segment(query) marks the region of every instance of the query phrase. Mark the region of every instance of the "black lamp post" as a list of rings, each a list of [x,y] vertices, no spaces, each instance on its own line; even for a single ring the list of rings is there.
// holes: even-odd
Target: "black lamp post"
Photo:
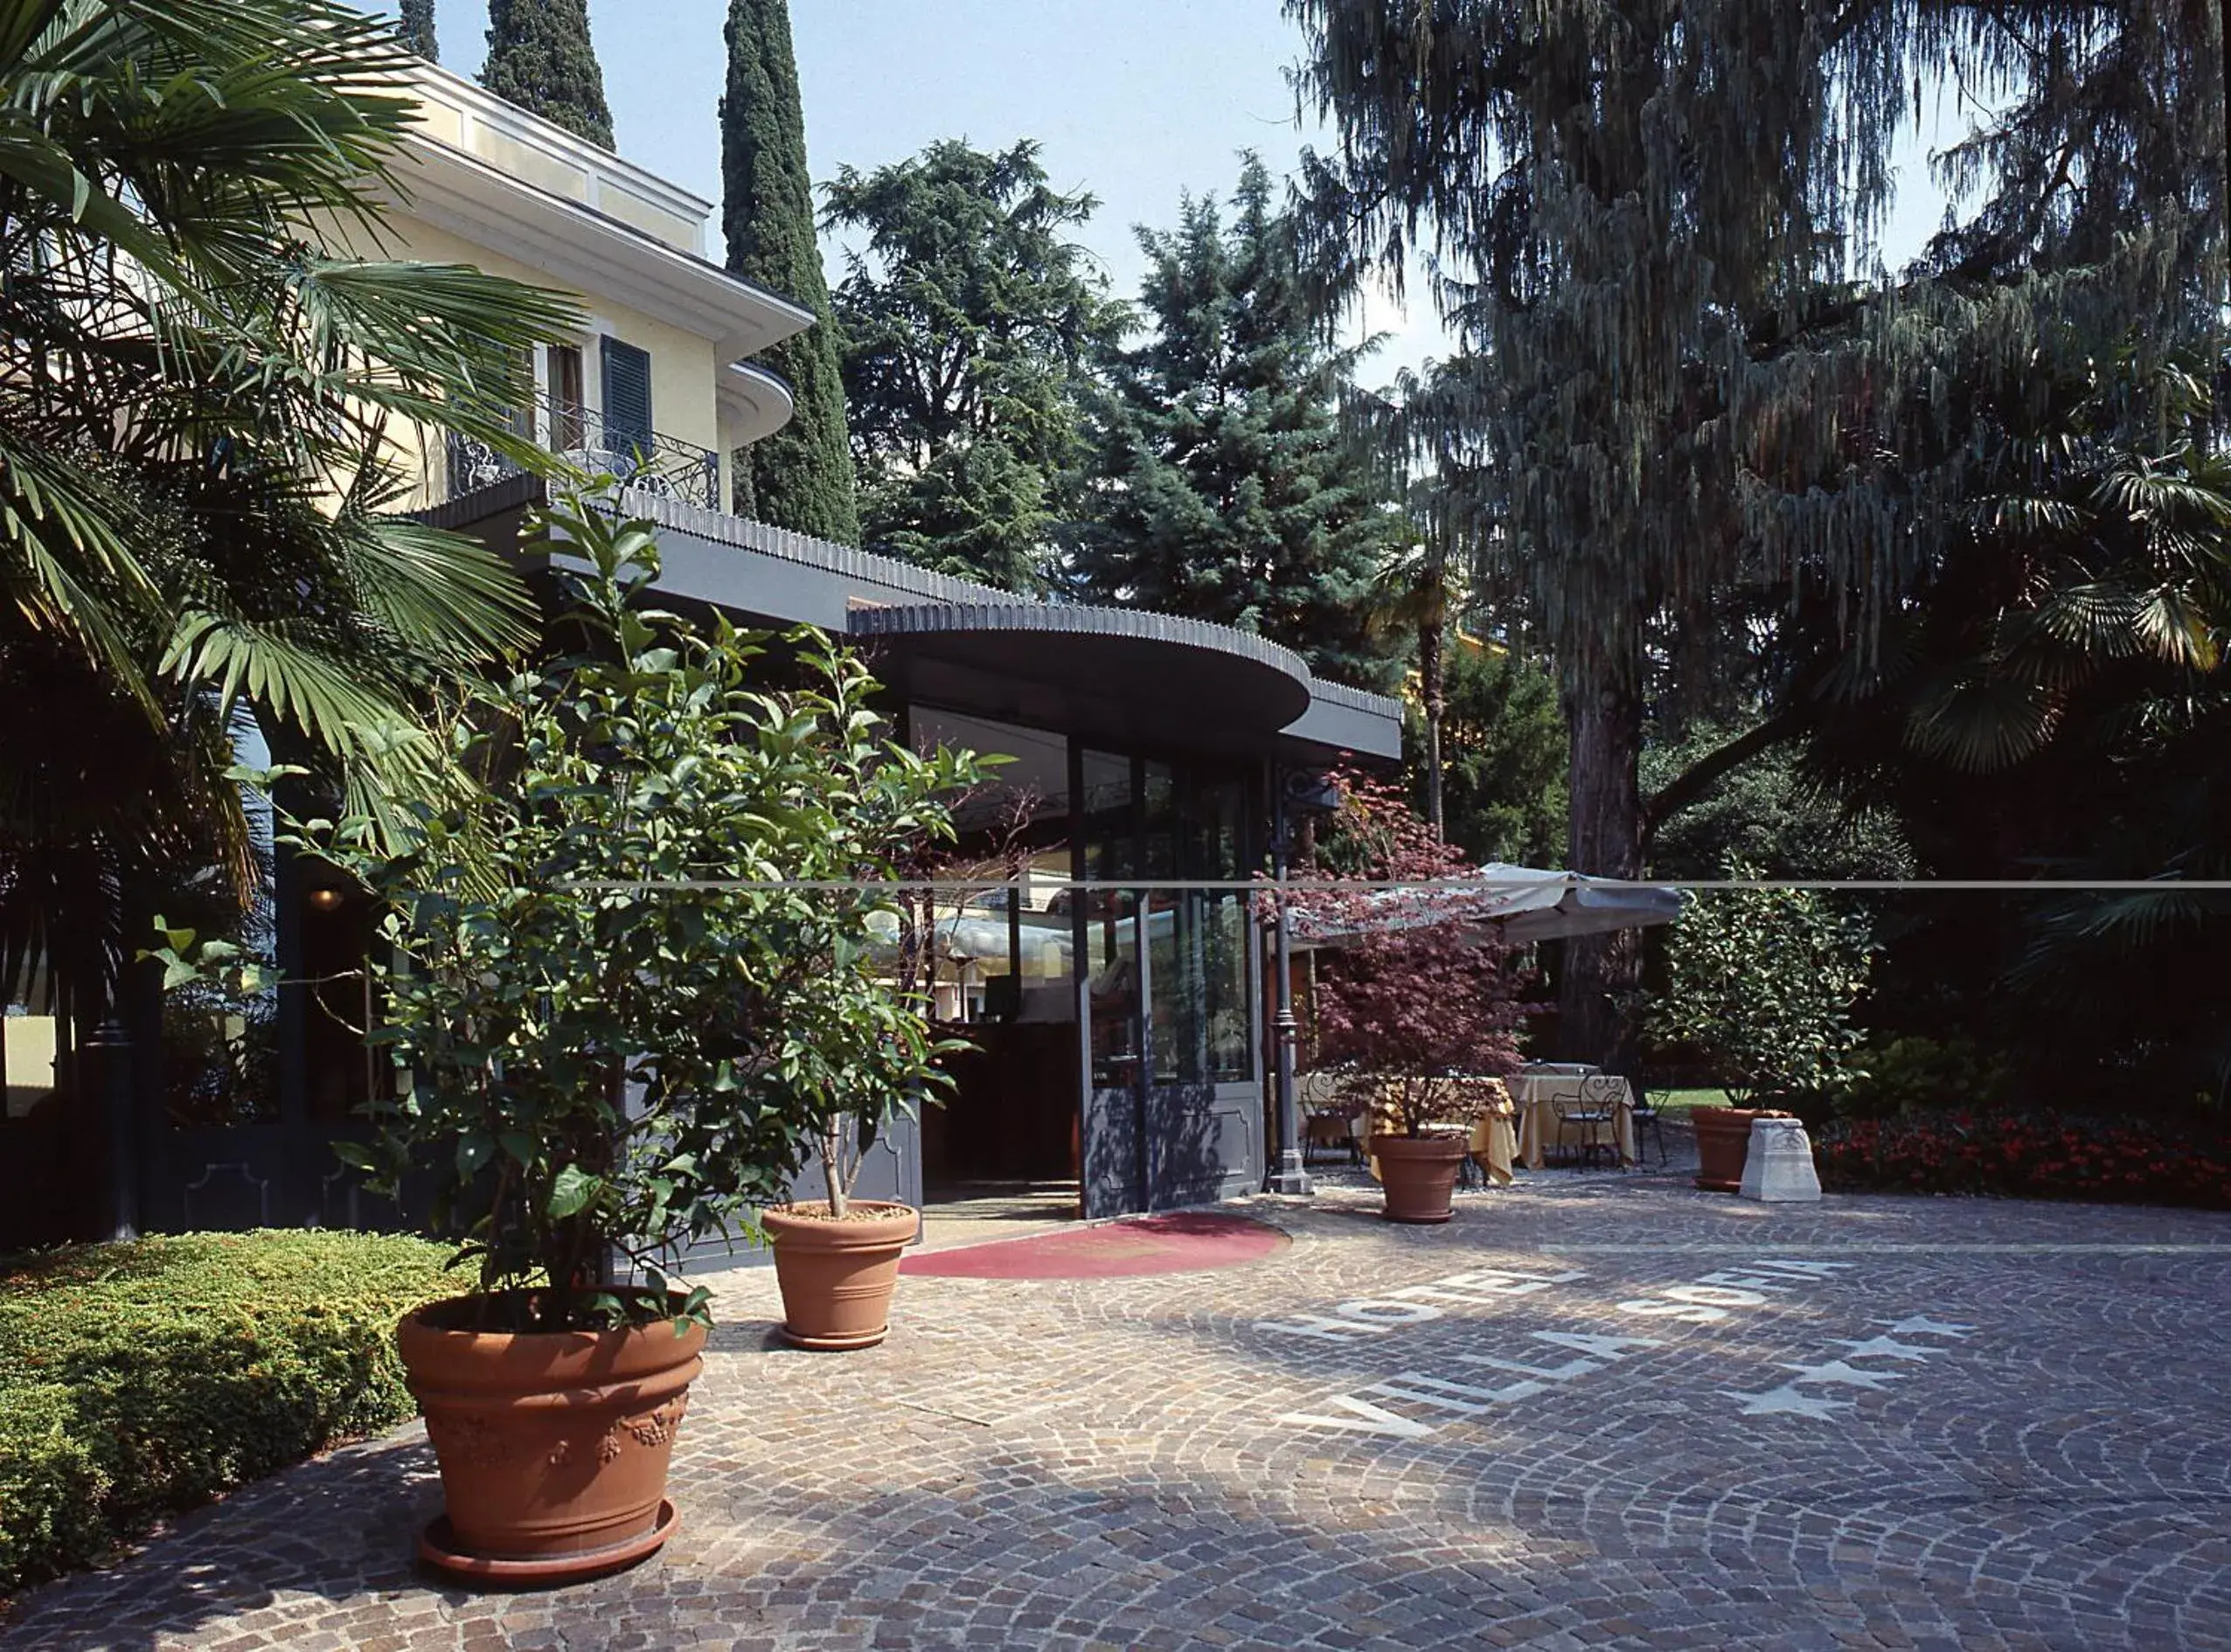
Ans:
[[[1314,1189],[1306,1170],[1296,1082],[1298,1026],[1292,999],[1290,927],[1287,884],[1289,873],[1294,822],[1299,813],[1325,812],[1337,805],[1337,795],[1326,776],[1318,770],[1279,771],[1274,789],[1273,850],[1275,973],[1274,1020],[1275,1058],[1275,1085],[1281,1148],[1278,1168],[1268,1179],[1268,1191],[1310,1196]]]

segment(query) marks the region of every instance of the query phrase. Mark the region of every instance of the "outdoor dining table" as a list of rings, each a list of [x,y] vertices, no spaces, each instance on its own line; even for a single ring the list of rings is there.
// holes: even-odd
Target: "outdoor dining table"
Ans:
[[[1574,1071],[1529,1067],[1510,1082],[1518,1115],[1518,1156],[1530,1170],[1545,1169],[1550,1148],[1569,1145],[1567,1138],[1578,1131],[1558,1118],[1554,1103],[1560,1099],[1571,1106],[1581,1101],[1584,1083],[1605,1076],[1596,1070]],[[1631,1082],[1617,1077],[1617,1093],[1613,1102],[1613,1139],[1623,1167],[1637,1163],[1633,1114],[1636,1099]]]

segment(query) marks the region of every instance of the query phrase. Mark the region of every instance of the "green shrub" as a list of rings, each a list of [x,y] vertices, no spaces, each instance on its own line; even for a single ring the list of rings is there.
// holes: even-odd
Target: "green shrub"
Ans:
[[[0,1597],[17,1581],[45,1576],[67,1564],[98,1553],[108,1543],[108,1528],[100,1510],[108,1483],[86,1440],[73,1428],[70,1390],[60,1384],[0,1388]]]
[[[1834,1113],[1851,1119],[1910,1116],[1944,1110],[1991,1111],[2005,1098],[2009,1080],[2004,1059],[1984,1052],[1973,1041],[1963,1038],[1939,1040],[1920,1036],[1898,1036],[1862,1045],[1854,1059],[1859,1072],[1834,1099]]]
[[[442,1271],[448,1251],[417,1239],[295,1230],[156,1238],[119,1246],[75,1247],[22,1260],[0,1273],[0,1593],[91,1561],[162,1512],[190,1507],[332,1445],[380,1431],[415,1414],[392,1342],[395,1321],[413,1306],[455,1292]]]
[[[1798,1107],[1829,1098],[1854,1077],[1852,1054],[1860,1038],[1851,1020],[1852,1007],[1866,990],[1874,947],[1865,920],[1815,892],[1797,890],[1731,889],[1690,896],[1665,944],[1666,982],[1648,1003],[1651,1036],[1665,1045],[1700,1052],[1734,1106]],[[1738,864],[1727,869],[1730,878],[1755,878],[1755,871]]]

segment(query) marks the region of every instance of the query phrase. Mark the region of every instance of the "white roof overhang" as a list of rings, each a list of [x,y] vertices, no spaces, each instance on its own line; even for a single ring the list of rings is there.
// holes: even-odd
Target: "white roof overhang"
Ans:
[[[803,331],[816,321],[812,312],[593,208],[523,183],[472,156],[431,139],[418,139],[407,145],[406,163],[396,170],[405,194],[389,196],[396,209],[545,274],[551,284],[589,299],[606,298],[712,340],[719,360],[728,362],[749,356]]]

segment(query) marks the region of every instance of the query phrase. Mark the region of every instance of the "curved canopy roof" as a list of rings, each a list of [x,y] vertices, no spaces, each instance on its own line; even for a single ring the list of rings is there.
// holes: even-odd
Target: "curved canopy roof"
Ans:
[[[931,603],[854,608],[849,615],[849,632],[869,646],[877,673],[910,698],[985,708],[997,715],[1111,740],[1165,735],[1172,727],[1194,729],[1213,743],[1258,745],[1299,718],[1311,705],[1311,676],[1300,656],[1260,637],[1204,621],[1149,612],[1017,600]]]

